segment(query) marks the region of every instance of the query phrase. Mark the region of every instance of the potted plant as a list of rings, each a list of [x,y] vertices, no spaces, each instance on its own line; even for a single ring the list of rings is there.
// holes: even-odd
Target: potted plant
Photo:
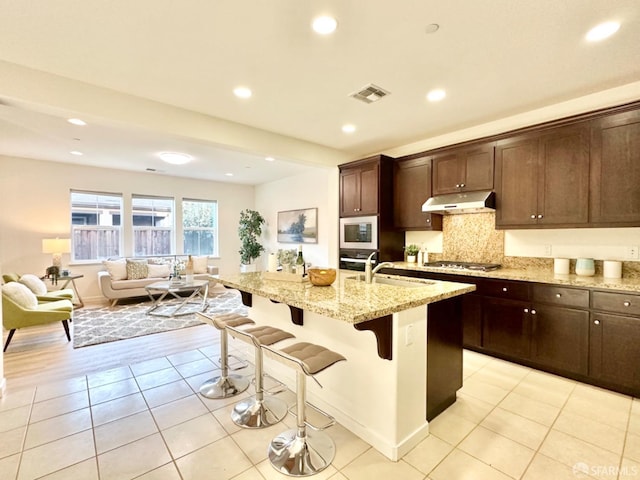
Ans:
[[[414,244],[409,244],[405,249],[407,256],[407,262],[415,262],[416,260],[416,255],[419,253],[420,249],[418,245]]]
[[[241,262],[241,271],[245,272],[250,271],[256,271],[256,266],[252,262],[259,257],[265,248],[259,243],[258,239],[262,232],[262,227],[265,221],[261,214],[254,210],[246,209],[241,211],[238,232],[241,243],[241,247],[239,251]]]

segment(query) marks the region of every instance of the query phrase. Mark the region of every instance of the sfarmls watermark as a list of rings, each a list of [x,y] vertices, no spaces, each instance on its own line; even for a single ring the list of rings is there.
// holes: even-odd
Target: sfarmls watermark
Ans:
[[[625,466],[621,467],[612,465],[607,466],[605,465],[589,465],[583,462],[575,463],[572,468],[574,476],[580,473],[597,477],[602,476],[610,476],[614,478],[618,477],[618,478],[626,476],[632,477],[633,476],[637,476],[640,472],[637,466]]]

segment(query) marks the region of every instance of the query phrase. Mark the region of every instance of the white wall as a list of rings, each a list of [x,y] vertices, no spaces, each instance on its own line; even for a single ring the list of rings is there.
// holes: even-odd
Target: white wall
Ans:
[[[266,254],[275,252],[279,249],[297,248],[297,244],[278,243],[276,225],[278,211],[312,208],[318,208],[318,244],[303,244],[304,259],[314,265],[337,268],[338,258],[338,185],[339,177],[337,168],[319,168],[313,171],[266,184],[257,186],[255,192],[255,202],[256,208],[265,218],[267,222],[264,234]],[[261,259],[263,268],[267,267],[265,254]]]
[[[148,173],[136,173],[50,162],[0,156],[0,189],[3,193],[0,239],[0,263],[2,272],[11,272],[44,274],[45,268],[51,264],[51,255],[41,253],[41,239],[58,236],[68,238],[70,234],[70,189],[122,193],[126,200],[133,194],[165,195],[218,201],[219,213],[219,243],[220,257],[211,262],[219,267],[221,273],[230,273],[238,270],[239,263],[237,227],[241,210],[254,207],[254,187],[165,176]],[[76,280],[82,299],[102,298],[97,281],[97,273],[101,268],[100,264],[69,266],[73,273],[83,274],[84,278]],[[64,267],[69,264],[69,255],[64,253],[62,261]],[[131,251],[125,251],[124,255],[130,255]]]

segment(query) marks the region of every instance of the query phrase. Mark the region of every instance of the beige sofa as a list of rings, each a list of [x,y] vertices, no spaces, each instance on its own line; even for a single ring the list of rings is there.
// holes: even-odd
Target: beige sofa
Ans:
[[[147,276],[142,276],[142,273],[132,274],[132,268],[125,274],[127,264],[135,263],[144,263],[144,259],[118,259],[104,262],[105,270],[98,272],[98,281],[102,293],[107,299],[111,301],[111,306],[115,306],[120,299],[148,296],[145,286],[155,282],[169,279],[170,268],[167,264],[165,268],[156,268],[155,265],[163,265],[155,263],[149,264],[155,267],[149,268]],[[218,267],[200,263],[199,267],[194,270],[194,279],[204,279],[215,283],[218,272]],[[125,269],[123,272],[121,263],[124,263]]]

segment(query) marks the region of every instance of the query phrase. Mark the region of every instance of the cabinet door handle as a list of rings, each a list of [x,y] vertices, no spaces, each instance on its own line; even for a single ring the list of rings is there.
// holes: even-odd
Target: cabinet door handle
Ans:
[[[561,298],[562,295],[560,293],[556,293],[556,298]]]
[[[631,302],[627,301],[623,302],[623,304],[626,308],[627,307],[631,306]]]
[[[536,314],[536,310],[534,309],[532,309],[531,312],[532,315],[535,315]]]
[[[524,313],[529,313],[529,309],[528,308],[524,308]]]
[[[533,213],[530,217],[532,218],[530,219],[535,219],[536,217],[535,213],[534,215]]]
[[[462,186],[460,184],[456,184],[456,188],[460,188]]]
[[[507,292],[508,288],[507,290],[507,287],[503,287],[502,290],[503,292]]]
[[[426,223],[430,223],[430,219],[426,219]]]
[[[537,217],[539,219],[543,218],[543,215],[542,214],[538,214]]]
[[[594,320],[594,324],[597,325],[601,324],[600,323],[600,321],[598,320]]]
[[[463,184],[462,182],[460,185],[461,188],[464,188],[465,186],[464,182]]]

